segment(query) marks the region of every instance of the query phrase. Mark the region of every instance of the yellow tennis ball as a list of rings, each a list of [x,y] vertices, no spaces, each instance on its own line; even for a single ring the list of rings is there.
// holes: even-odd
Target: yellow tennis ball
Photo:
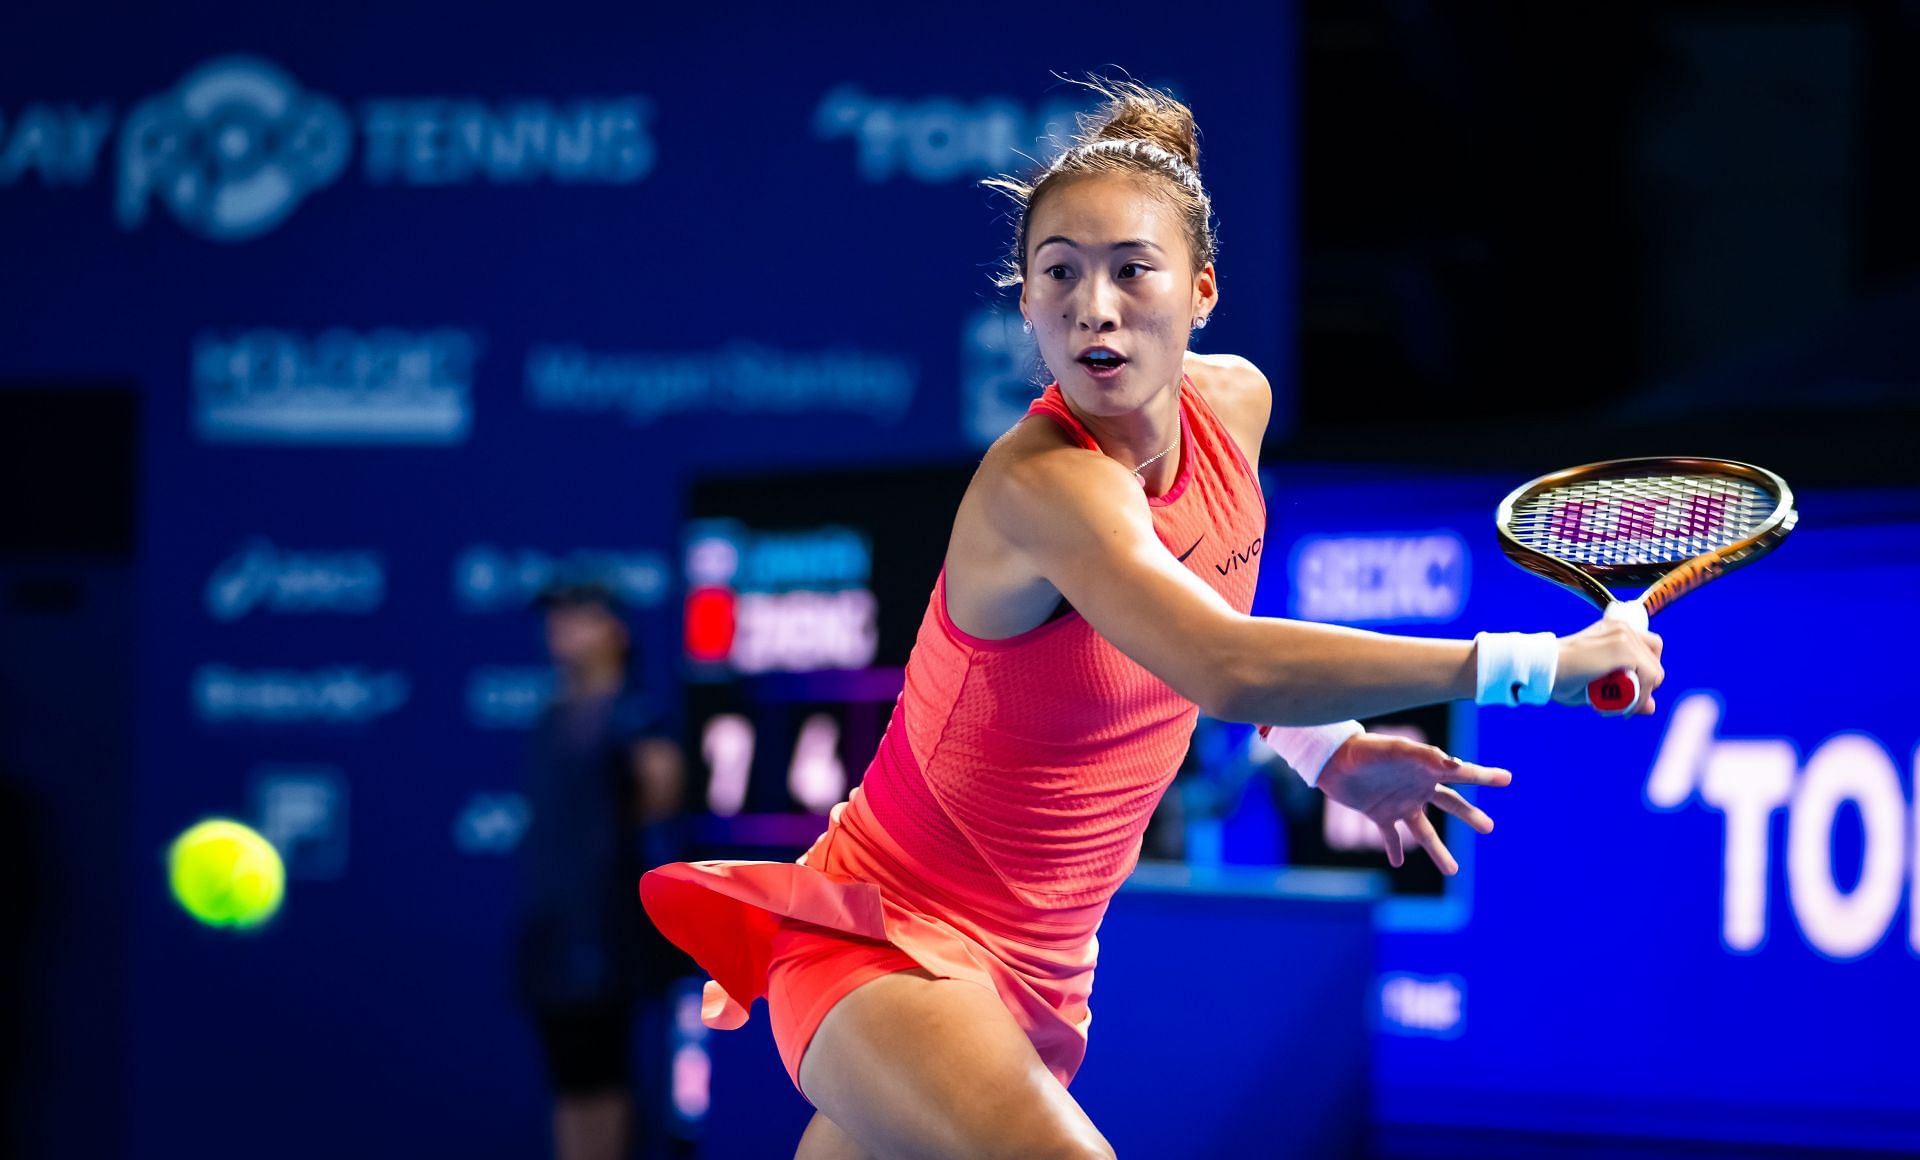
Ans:
[[[169,849],[169,882],[174,897],[187,912],[201,922],[213,926],[249,928],[263,924],[276,913],[284,895],[285,869],[278,851],[256,831],[234,820],[215,818],[195,824],[180,835]]]

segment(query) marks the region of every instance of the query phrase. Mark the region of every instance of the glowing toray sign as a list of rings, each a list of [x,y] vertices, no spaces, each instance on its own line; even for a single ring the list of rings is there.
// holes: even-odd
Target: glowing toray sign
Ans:
[[[1892,928],[1909,873],[1908,842],[1920,812],[1910,810],[1893,757],[1875,738],[1860,732],[1841,732],[1821,743],[1802,763],[1793,743],[1785,739],[1723,739],[1715,736],[1722,706],[1713,695],[1696,693],[1684,697],[1676,706],[1645,789],[1647,802],[1658,811],[1678,810],[1694,798],[1725,817],[1721,939],[1730,951],[1753,954],[1767,944],[1772,814],[1786,811],[1786,878],[1792,913],[1808,944],[1833,959],[1855,959],[1878,948]],[[1836,880],[1832,860],[1833,830],[1842,808],[1855,806],[1863,831],[1863,857],[1858,880],[1849,890]],[[1920,954],[1920,906],[1910,916],[1908,943]]]
[[[845,83],[825,93],[816,107],[812,127],[822,141],[849,137],[857,143],[858,170],[866,181],[878,183],[902,177],[931,185],[968,180],[1019,170],[1031,164],[1030,155],[1049,160],[1073,128],[1076,105],[1059,100],[1033,110],[1005,96],[969,100],[937,95],[915,99],[871,96]]]

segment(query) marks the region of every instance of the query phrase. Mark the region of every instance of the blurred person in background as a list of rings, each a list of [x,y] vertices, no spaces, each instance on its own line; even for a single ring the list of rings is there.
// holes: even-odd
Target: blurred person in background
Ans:
[[[596,584],[561,583],[540,594],[547,649],[557,671],[555,693],[535,727],[525,772],[532,821],[521,849],[522,893],[516,964],[518,991],[532,1014],[555,1095],[553,1133],[558,1160],[609,1160],[630,1155],[635,1139],[658,1136],[657,1115],[637,1125],[630,1064],[633,1025],[662,1026],[663,1020],[645,1018],[686,964],[643,915],[635,887],[643,866],[670,848],[685,791],[684,758],[657,706],[632,685],[634,643],[612,592]]]

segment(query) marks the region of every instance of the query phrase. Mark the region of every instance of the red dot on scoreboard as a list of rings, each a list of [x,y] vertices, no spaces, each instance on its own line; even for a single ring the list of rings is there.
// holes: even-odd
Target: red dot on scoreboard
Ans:
[[[685,609],[685,647],[690,660],[705,663],[725,662],[730,653],[735,633],[735,594],[731,589],[720,587],[696,588],[688,594]]]

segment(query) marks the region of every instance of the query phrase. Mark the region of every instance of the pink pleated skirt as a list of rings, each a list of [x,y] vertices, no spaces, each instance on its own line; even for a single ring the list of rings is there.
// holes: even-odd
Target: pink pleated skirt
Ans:
[[[1028,1037],[1047,1068],[1066,1085],[1084,1058],[1091,1015],[1088,1004],[1097,952],[1096,930],[1106,903],[1057,911],[1028,908],[994,885],[982,866],[933,867],[917,860],[888,837],[862,788],[835,809],[827,830],[797,863],[714,861],[670,864],[649,872],[640,881],[641,898],[657,927],[712,975],[704,995],[703,1020],[714,1029],[740,1028],[754,999],[766,996],[775,1041],[795,1087],[805,1049],[832,1006],[865,982],[892,972],[920,968],[936,977],[971,981],[993,990]]]

